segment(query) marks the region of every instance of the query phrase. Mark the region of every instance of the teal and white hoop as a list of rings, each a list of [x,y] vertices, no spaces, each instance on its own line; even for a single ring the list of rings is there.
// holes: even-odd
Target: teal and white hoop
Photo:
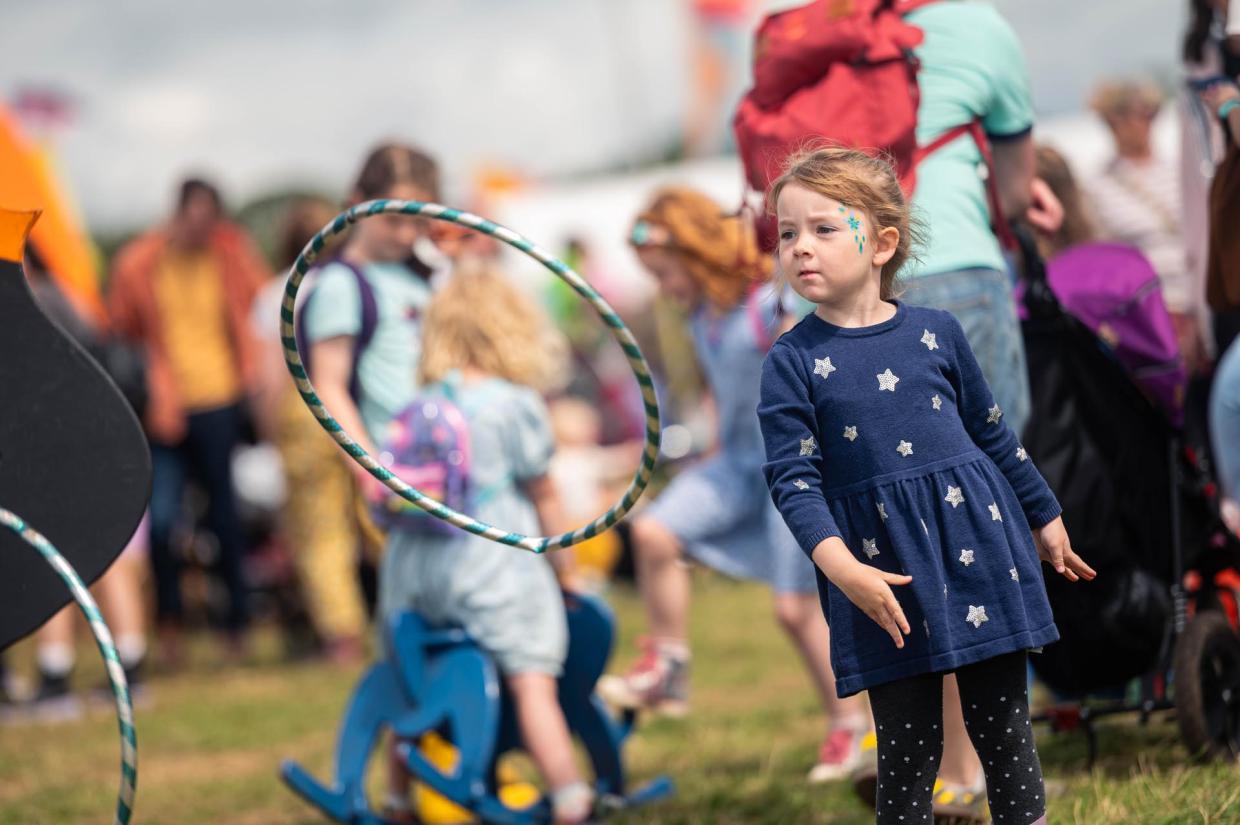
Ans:
[[[282,306],[280,330],[286,364],[301,396],[323,428],[357,462],[392,491],[436,517],[490,540],[539,553],[567,547],[588,539],[613,526],[630,511],[649,482],[659,451],[660,425],[658,404],[648,365],[629,329],[601,296],[571,268],[521,235],[482,217],[434,203],[397,200],[377,200],[361,203],[338,215],[312,238],[290,268]],[[581,528],[557,536],[537,537],[504,531],[446,506],[415,489],[380,464],[354,441],[323,405],[307,375],[296,345],[294,308],[301,282],[327,241],[361,219],[387,213],[414,215],[452,222],[496,238],[539,261],[567,283],[597,311],[619,343],[641,388],[646,418],[645,445],[637,472],[619,501],[598,518]]]
[[[49,541],[12,512],[0,507],[0,523],[37,550],[65,582],[88,621],[104,660],[115,700],[121,740],[121,775],[115,820],[116,825],[128,825],[132,814],[136,792],[137,774],[137,748],[132,706],[123,667],[109,631],[92,596],[74,569]]]

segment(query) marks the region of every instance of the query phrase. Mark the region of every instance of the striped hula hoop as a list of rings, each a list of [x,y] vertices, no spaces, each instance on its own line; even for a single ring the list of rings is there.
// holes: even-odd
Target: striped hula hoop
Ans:
[[[126,677],[110,632],[88,590],[74,569],[46,538],[9,510],[0,507],[0,523],[38,551],[65,582],[88,621],[106,665],[106,669],[115,699],[121,740],[121,775],[115,820],[116,825],[129,825],[136,794],[137,772],[137,747],[132,708]]]
[[[600,294],[567,265],[522,236],[505,227],[470,213],[427,202],[383,199],[361,203],[339,214],[310,240],[290,268],[282,305],[280,330],[286,364],[301,397],[320,424],[355,461],[396,494],[433,515],[464,530],[500,543],[539,553],[569,547],[609,529],[630,511],[648,484],[656,462],[660,440],[659,406],[647,363],[630,330]],[[463,514],[420,492],[380,464],[352,439],[323,405],[309,379],[297,349],[295,331],[296,296],[304,278],[327,241],[360,220],[384,213],[415,215],[455,223],[491,236],[534,258],[567,283],[595,309],[619,343],[640,386],[645,408],[645,445],[637,471],[622,497],[607,511],[583,527],[557,536],[540,537],[508,532]]]

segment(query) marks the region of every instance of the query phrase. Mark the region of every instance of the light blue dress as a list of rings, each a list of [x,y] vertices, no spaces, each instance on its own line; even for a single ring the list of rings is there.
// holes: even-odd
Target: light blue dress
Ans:
[[[690,322],[696,351],[714,398],[719,425],[717,454],[677,475],[644,514],[662,524],[680,540],[690,558],[732,577],[768,582],[777,593],[807,593],[816,591],[815,568],[802,552],[771,501],[762,472],[765,454],[757,413],[762,365],[769,344],[768,333],[775,323],[777,296],[767,293],[752,307],[744,303],[722,317],[713,317],[703,308]]]
[[[393,530],[388,537],[379,580],[379,615],[385,619],[402,610],[414,610],[434,626],[461,626],[493,657],[504,674],[535,672],[559,676],[567,650],[566,618],[561,592],[547,558],[463,532],[448,536]],[[521,482],[545,475],[554,447],[548,410],[536,391],[493,378],[476,384],[450,384],[443,390],[462,411],[470,424],[472,511],[475,518],[515,532],[538,535],[541,531],[536,509],[521,488]]]

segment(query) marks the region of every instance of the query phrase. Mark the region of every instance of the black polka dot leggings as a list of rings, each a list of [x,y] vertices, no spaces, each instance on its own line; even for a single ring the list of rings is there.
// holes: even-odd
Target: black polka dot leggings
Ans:
[[[1014,652],[956,670],[966,729],[983,765],[991,814],[996,825],[1033,825],[1045,812],[1045,789],[1029,717],[1025,651]],[[879,771],[877,797],[877,824],[882,825],[914,825],[932,822],[932,792],[943,748],[942,674],[925,674],[877,686],[868,691],[878,738]]]

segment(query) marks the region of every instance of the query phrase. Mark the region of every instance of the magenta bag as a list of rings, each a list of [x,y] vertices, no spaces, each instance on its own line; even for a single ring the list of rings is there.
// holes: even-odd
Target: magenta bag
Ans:
[[[1179,351],[1170,316],[1163,300],[1158,276],[1147,259],[1136,249],[1127,245],[1108,243],[1089,243],[1072,247],[1049,261],[1047,267],[1049,285],[1067,311],[1087,326],[1108,346],[1134,382],[1175,427],[1181,427],[1187,375]],[[1027,317],[1021,284],[1016,292],[1022,320]]]

